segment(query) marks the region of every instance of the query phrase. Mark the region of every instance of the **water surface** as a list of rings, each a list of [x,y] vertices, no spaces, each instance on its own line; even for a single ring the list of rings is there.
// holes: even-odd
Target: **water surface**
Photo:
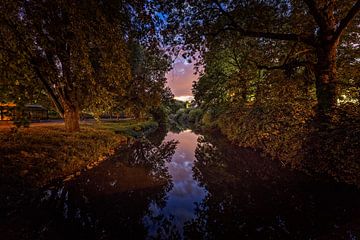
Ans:
[[[159,131],[145,139],[139,140],[120,149],[114,157],[68,182],[45,189],[22,211],[7,221],[7,240],[14,236],[31,239],[359,239],[360,227],[360,191],[353,187],[319,178],[311,177],[297,171],[286,168],[276,161],[262,157],[256,151],[235,147],[220,136],[201,136],[189,131],[178,133]]]

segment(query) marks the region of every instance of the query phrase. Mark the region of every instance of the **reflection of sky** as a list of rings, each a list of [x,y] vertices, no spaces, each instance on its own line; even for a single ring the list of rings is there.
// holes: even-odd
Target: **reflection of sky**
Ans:
[[[195,203],[200,203],[206,194],[206,190],[198,185],[200,184],[193,178],[192,166],[193,168],[195,157],[195,151],[198,136],[191,132],[183,132],[179,134],[169,133],[164,141],[168,141],[174,139],[180,141],[171,162],[167,164],[168,170],[172,177],[173,187],[167,194],[167,200],[166,205],[163,209],[159,209],[157,206],[153,205],[149,208],[155,216],[162,214],[166,217],[174,216],[173,224],[175,224],[177,229],[182,232],[181,228],[185,222],[190,220],[194,217]],[[151,232],[155,233],[157,227],[156,224],[149,228]]]
[[[194,64],[192,63],[188,63],[183,59],[180,56],[173,64],[173,69],[169,72],[168,72],[166,76],[167,80],[167,86],[169,86],[176,97],[183,96],[189,96],[193,95],[191,90],[193,81],[197,80],[198,76],[194,74]]]

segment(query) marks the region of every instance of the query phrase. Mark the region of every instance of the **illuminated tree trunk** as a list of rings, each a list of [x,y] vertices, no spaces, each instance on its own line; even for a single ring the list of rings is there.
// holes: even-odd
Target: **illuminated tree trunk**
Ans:
[[[322,43],[320,47],[317,50],[317,56],[318,60],[315,71],[316,80],[316,84],[317,106],[317,118],[323,122],[328,122],[333,111],[336,106],[337,100],[337,86],[336,55],[337,55],[336,51],[338,43],[337,44],[337,40],[335,43]]]
[[[319,12],[317,17],[319,24],[318,41],[316,45],[317,63],[315,69],[317,102],[317,119],[325,123],[329,122],[336,106],[337,100],[337,68],[336,66],[337,50],[339,43],[340,32],[337,35],[337,23],[334,16],[333,5],[332,3],[329,8]]]
[[[73,132],[80,131],[80,112],[78,107],[73,105],[67,104],[64,107],[64,113],[65,129],[69,132]]]
[[[336,66],[336,48],[335,44],[325,45],[322,49],[318,49],[318,61],[315,74],[316,76],[316,94],[318,103],[317,106],[317,115],[319,119],[325,122],[329,121],[329,117],[333,112],[335,108],[337,99],[337,89]]]

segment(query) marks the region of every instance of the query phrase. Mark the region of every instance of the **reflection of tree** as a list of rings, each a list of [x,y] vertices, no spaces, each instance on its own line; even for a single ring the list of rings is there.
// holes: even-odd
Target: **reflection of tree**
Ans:
[[[343,234],[354,226],[347,228],[338,227],[343,223],[352,219],[360,213],[360,194],[349,187],[336,185],[332,182],[321,182],[297,172],[282,167],[278,162],[261,158],[256,152],[231,146],[230,143],[217,136],[215,138],[208,136],[199,140],[196,152],[196,160],[194,170],[195,177],[209,192],[206,198],[196,207],[196,218],[186,224],[185,231],[185,236],[190,239],[232,239],[236,238],[261,239],[307,239],[343,230]],[[355,225],[359,231],[359,224]]]
[[[39,206],[35,211],[41,215],[37,223],[38,229],[42,229],[39,237],[47,238],[110,239],[142,239],[149,234],[143,222],[144,216],[153,214],[149,205],[165,206],[166,192],[170,190],[172,183],[164,163],[170,160],[175,151],[177,142],[173,141],[166,142],[156,146],[146,139],[140,139],[131,145],[120,149],[117,156],[103,163],[95,169],[82,175],[77,179],[62,188],[45,192]]]
[[[153,215],[155,214],[149,214],[145,220],[145,224],[146,224],[150,223],[151,225],[149,234],[148,238],[151,239],[181,239],[181,235],[177,227],[174,223],[176,221],[174,216],[172,215],[166,216],[163,214]]]
[[[173,132],[174,133],[179,133],[185,130],[190,129],[191,129],[191,131],[199,135],[201,134],[201,130],[198,124],[191,123],[187,122],[170,121],[169,124],[169,131]]]
[[[177,142],[173,140],[163,143],[159,146],[152,144],[152,142],[145,138],[136,141],[129,147],[129,151],[124,151],[126,152],[120,150],[121,154],[120,159],[127,159],[129,165],[133,167],[141,166],[147,169],[157,180],[170,177],[166,168],[165,163],[170,161],[174,153],[176,148]]]
[[[168,132],[168,130],[166,126],[159,126],[156,130],[156,131],[149,133],[146,137],[150,142],[156,146],[162,145],[161,144],[164,140]]]
[[[186,129],[188,128],[185,126],[183,126],[178,123],[174,121],[172,122],[170,122],[169,126],[169,130],[174,133],[179,133],[185,130]]]

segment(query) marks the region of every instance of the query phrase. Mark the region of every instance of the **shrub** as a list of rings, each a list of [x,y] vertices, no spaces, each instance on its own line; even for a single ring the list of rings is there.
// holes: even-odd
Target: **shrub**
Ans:
[[[196,109],[191,109],[188,116],[189,122],[194,123],[199,123],[203,114],[203,111],[201,109],[195,108]]]
[[[201,119],[201,123],[204,127],[208,127],[211,128],[216,126],[218,124],[214,121],[216,120],[213,113],[212,112],[212,111],[207,110],[209,111],[205,111],[205,114],[204,112]]]
[[[223,115],[218,119],[217,123],[222,132],[231,140],[244,147],[248,147],[261,149],[267,154],[282,161],[296,165],[302,160],[297,157],[302,148],[303,138],[306,137],[307,131],[306,122],[310,120],[314,114],[311,107],[311,104],[306,106],[302,104],[290,103],[281,103],[278,104],[274,103],[263,103],[241,111],[229,112]]]

